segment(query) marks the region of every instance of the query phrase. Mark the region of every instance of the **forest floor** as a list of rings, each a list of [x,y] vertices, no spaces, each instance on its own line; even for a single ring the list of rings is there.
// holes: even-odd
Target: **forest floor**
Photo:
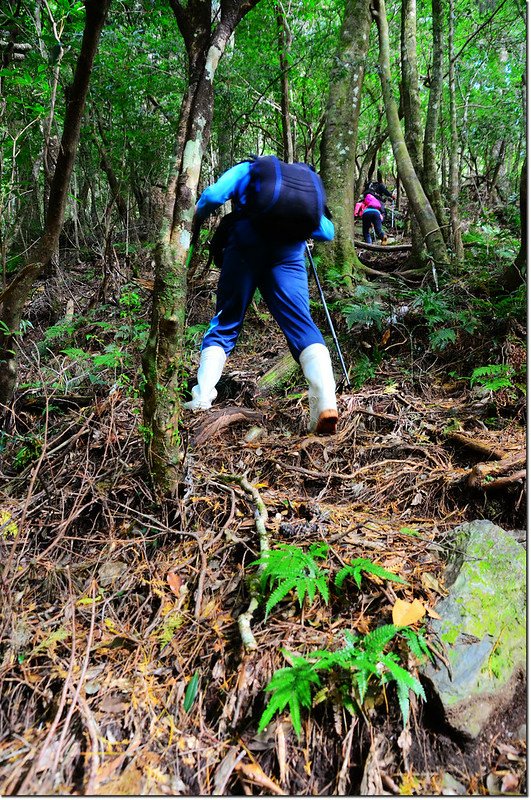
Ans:
[[[287,713],[277,716],[261,734],[256,729],[267,702],[265,688],[274,673],[294,655],[339,647],[343,629],[363,634],[390,622],[396,599],[421,601],[429,617],[444,594],[444,554],[449,532],[463,521],[487,517],[506,529],[525,528],[526,506],[523,484],[509,467],[525,446],[523,405],[503,409],[503,401],[473,393],[413,343],[405,326],[391,327],[380,343],[387,356],[358,391],[339,388],[339,431],[329,438],[306,434],[307,396],[301,372],[270,394],[259,391],[256,380],[286,353],[285,342],[260,302],[251,306],[239,345],[227,364],[212,411],[183,415],[183,478],[178,497],[159,503],[149,484],[140,429],[141,401],[126,383],[50,385],[49,369],[64,373],[66,355],[47,362],[31,340],[24,342],[23,382],[34,387],[19,391],[14,405],[11,438],[3,453],[0,505],[4,534],[0,539],[3,605],[0,677],[0,794],[185,795],[436,795],[452,793],[452,779],[469,794],[489,795],[489,776],[512,775],[512,793],[526,794],[525,741],[502,723],[472,743],[447,726],[432,703],[413,699],[406,732],[393,686],[370,690],[362,713],[352,716],[332,691],[303,711],[301,737],[296,736]],[[266,616],[261,603],[250,623],[257,649],[245,651],[237,619],[249,608],[260,545],[257,521],[261,507],[271,545],[329,545],[323,562],[332,573],[360,556],[407,579],[406,585],[370,577],[301,606],[289,594]],[[207,320],[212,306],[212,283],[193,296],[190,323]],[[75,290],[69,281],[63,298],[92,293],[79,268]],[[507,466],[485,484],[479,464],[491,463],[493,458]],[[374,340],[374,334],[360,328],[352,333],[352,347]],[[35,311],[34,340],[42,336]],[[103,338],[94,325],[82,329]]]

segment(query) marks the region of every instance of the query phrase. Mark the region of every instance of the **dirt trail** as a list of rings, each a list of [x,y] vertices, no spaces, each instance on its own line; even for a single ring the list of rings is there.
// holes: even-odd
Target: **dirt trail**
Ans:
[[[513,422],[494,432],[481,422],[469,394],[426,373],[416,391],[399,366],[389,365],[359,391],[339,396],[340,423],[335,437],[306,435],[307,400],[301,374],[276,396],[259,397],[255,380],[283,354],[283,343],[256,308],[222,381],[218,402],[210,412],[183,417],[184,474],[179,496],[160,505],[149,488],[137,424],[139,403],[118,389],[88,405],[45,402],[49,426],[41,457],[7,478],[0,504],[16,527],[0,541],[0,562],[4,565],[0,721],[0,793],[37,794],[379,794],[441,794],[445,771],[457,776],[470,792],[482,789],[488,773],[511,754],[521,775],[523,744],[494,739],[482,746],[481,757],[415,701],[406,736],[394,690],[372,692],[362,715],[352,717],[332,695],[304,714],[300,740],[283,714],[259,735],[256,726],[266,704],[264,689],[276,669],[287,665],[281,649],[297,654],[337,646],[343,629],[364,633],[389,622],[396,598],[421,601],[429,615],[444,592],[442,556],[449,531],[466,518],[489,517],[504,527],[522,527],[526,508],[521,480],[490,493],[469,483],[475,465],[486,462],[486,454],[450,437],[457,419],[470,438],[511,457],[525,445],[522,428]],[[364,557],[407,579],[407,586],[372,578],[302,608],[289,596],[265,618],[263,605],[253,614],[252,629],[258,649],[245,653],[236,619],[249,607],[251,566],[259,551],[255,501],[239,482],[226,475],[245,477],[265,504],[270,542],[307,546],[323,541],[330,545],[325,564],[333,573],[354,558]],[[20,400],[17,422],[30,428],[37,412]],[[186,693],[194,677],[198,689],[187,712]]]

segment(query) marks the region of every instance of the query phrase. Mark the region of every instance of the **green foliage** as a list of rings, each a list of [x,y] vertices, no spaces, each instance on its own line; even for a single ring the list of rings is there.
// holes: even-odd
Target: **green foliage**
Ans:
[[[75,371],[80,372],[82,379],[87,381],[91,384],[104,384],[109,381],[109,377],[103,374],[109,370],[115,373],[119,370],[123,370],[131,366],[131,356],[127,353],[118,345],[114,343],[110,343],[104,347],[104,351],[100,353],[92,353],[79,348],[72,347],[64,348],[61,352],[69,358]]]
[[[263,593],[268,586],[272,591],[266,602],[266,617],[274,606],[284,599],[289,592],[295,591],[301,608],[306,596],[312,604],[317,591],[327,603],[329,599],[329,591],[327,581],[327,572],[317,563],[316,559],[325,557],[329,547],[323,543],[311,545],[307,553],[295,545],[284,544],[264,553],[262,557],[251,564],[260,566],[260,586]]]
[[[386,317],[386,313],[377,302],[362,304],[352,303],[346,306],[343,310],[347,324],[350,330],[355,324],[374,325],[378,331],[382,331]]]
[[[18,472],[35,460],[41,455],[43,442],[42,437],[37,434],[29,434],[25,436],[16,437],[15,445],[16,449],[12,461],[14,469]]]
[[[395,684],[403,721],[406,726],[409,714],[409,692],[413,691],[418,696],[425,700],[425,693],[419,680],[401,665],[399,654],[387,651],[388,645],[399,633],[414,654],[423,656],[428,652],[424,636],[390,624],[381,626],[363,637],[348,630],[344,631],[345,647],[335,651],[325,650],[312,652],[305,657],[290,655],[293,666],[278,670],[266,688],[272,695],[260,720],[259,731],[264,729],[276,713],[280,713],[288,704],[294,729],[299,737],[301,729],[301,710],[312,706],[312,684],[320,685],[320,675],[324,675],[329,685],[336,687],[344,705],[353,713],[363,705],[371,685]]]
[[[404,627],[400,629],[400,636],[407,641],[406,642],[410,650],[420,663],[421,663],[427,660],[434,661],[433,655],[429,649],[427,643],[423,630],[419,631],[416,631],[408,627]]]
[[[344,582],[348,578],[352,578],[358,587],[361,588],[361,581],[362,573],[375,576],[398,583],[406,584],[407,581],[394,573],[389,571],[368,559],[360,557],[352,561],[350,565],[344,566],[336,575],[334,583],[337,588],[341,588]]]
[[[289,706],[292,724],[298,737],[301,732],[301,707],[310,708],[312,701],[312,684],[320,685],[320,679],[314,666],[302,657],[290,655],[293,666],[277,670],[264,690],[273,694],[261,717],[258,727],[258,732],[264,730],[275,714],[283,711],[285,707]]]
[[[183,705],[185,712],[189,712],[196,698],[199,686],[199,670],[196,670],[189,683],[188,684],[183,701]]]
[[[470,386],[479,385],[490,391],[495,392],[505,388],[514,388],[512,379],[515,373],[514,368],[509,365],[503,364],[490,364],[474,369],[470,378]]]
[[[359,359],[355,363],[352,371],[351,380],[353,389],[356,390],[360,389],[367,381],[375,377],[378,365],[365,354],[362,354]]]
[[[450,344],[455,344],[457,337],[456,331],[450,328],[443,328],[431,332],[429,336],[429,341],[431,346],[434,351],[442,351]]]

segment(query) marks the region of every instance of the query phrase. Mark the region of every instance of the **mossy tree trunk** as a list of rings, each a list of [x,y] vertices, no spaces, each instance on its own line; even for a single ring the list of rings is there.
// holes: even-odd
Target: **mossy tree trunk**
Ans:
[[[435,215],[414,168],[411,158],[406,145],[399,118],[397,105],[392,92],[388,27],[384,0],[374,0],[372,8],[378,26],[380,53],[380,75],[388,125],[388,130],[399,175],[430,255],[436,264],[448,264],[448,257],[444,240]]]
[[[188,55],[188,89],[182,101],[176,139],[174,168],[168,183],[161,230],[155,254],[155,280],[149,339],[143,355],[143,366],[145,381],[143,414],[147,441],[147,459],[155,487],[161,495],[175,494],[180,477],[182,460],[179,427],[181,404],[180,396],[187,287],[187,269],[191,254],[191,230],[203,156],[208,143],[213,113],[213,81],[220,59],[237,24],[259,0],[225,0],[218,10],[214,0],[169,0]],[[213,24],[217,14],[220,20]]]
[[[19,330],[23,308],[30,295],[33,284],[57,249],[63,224],[71,176],[78,146],[83,112],[88,91],[91,73],[101,33],[109,8],[110,0],[85,0],[85,22],[82,41],[72,85],[68,91],[63,133],[51,184],[46,211],[44,229],[40,238],[30,252],[25,265],[0,296],[0,410],[5,410],[13,396],[17,374],[16,349],[15,339]]]
[[[432,0],[432,60],[429,87],[429,94],[424,131],[423,150],[423,185],[443,233],[444,239],[448,240],[448,230],[442,203],[441,186],[438,176],[437,161],[437,143],[436,139],[439,128],[443,78],[443,15],[442,0]]]
[[[527,228],[528,223],[527,204],[527,157],[526,155],[521,171],[519,188],[520,210],[520,222],[521,238],[519,251],[515,259],[504,271],[501,282],[504,291],[512,292],[523,284],[526,278],[527,266],[527,249],[528,245]]]
[[[336,231],[334,241],[321,249],[322,264],[338,267],[346,284],[352,285],[354,276],[362,272],[363,266],[359,260],[353,243],[354,235],[354,189],[356,165],[355,161],[362,86],[369,43],[369,34],[371,23],[370,0],[346,0],[338,48],[331,73],[329,95],[321,151],[321,174],[327,192],[328,204],[332,212]]]
[[[401,100],[404,120],[405,140],[415,171],[421,181],[423,176],[422,143],[422,134],[417,51],[417,17],[416,0],[402,0],[401,18]],[[413,216],[411,230],[413,253],[416,260],[421,262],[425,260],[426,254],[426,247],[418,224]]]
[[[452,247],[457,263],[464,261],[464,252],[461,233],[461,223],[459,209],[459,187],[458,151],[459,145],[457,122],[456,97],[455,64],[454,43],[455,11],[454,0],[449,0],[449,21],[448,42],[449,64],[449,82],[448,86],[449,94],[449,105],[451,134],[450,141],[449,174],[449,193],[450,221],[452,241]]]

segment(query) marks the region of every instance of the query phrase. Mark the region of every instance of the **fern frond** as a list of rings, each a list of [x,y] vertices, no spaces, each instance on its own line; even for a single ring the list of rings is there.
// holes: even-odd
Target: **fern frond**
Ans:
[[[382,657],[381,661],[387,669],[389,674],[382,675],[382,680],[388,683],[391,679],[396,682],[397,694],[404,724],[407,724],[409,713],[409,691],[412,691],[426,701],[425,693],[421,683],[418,679],[397,663],[393,654],[389,654]]]
[[[296,583],[295,579],[291,577],[287,577],[279,583],[276,589],[272,592],[267,601],[266,606],[266,618],[273,607],[284,599],[284,598],[291,590],[295,588]]]
[[[426,701],[425,693],[421,683],[416,677],[398,664],[392,654],[389,654],[382,657],[381,661],[388,670],[392,677],[398,684],[402,684],[412,691]]]
[[[352,577],[359,589],[361,584],[361,574],[363,573],[399,583],[405,584],[408,582],[401,577],[366,558],[357,558],[352,561],[350,565],[344,566],[337,574],[335,580],[336,587],[340,588],[347,577]]]
[[[409,689],[404,683],[397,682],[397,695],[402,716],[404,727],[406,727],[409,716],[410,705],[409,696]]]
[[[394,624],[388,624],[377,628],[365,636],[363,642],[363,648],[366,653],[377,654],[382,653],[384,648],[397,633],[399,629]]]
[[[258,732],[262,731],[269,723],[275,714],[282,712],[288,704],[293,726],[298,736],[300,736],[301,728],[300,707],[311,707],[311,683],[320,686],[320,679],[314,667],[303,657],[292,656],[293,666],[280,669],[273,676],[265,690],[273,693],[259,721]]]
[[[422,631],[416,631],[406,626],[404,629],[400,631],[400,635],[404,638],[410,650],[419,662],[423,662],[427,656],[429,660],[434,661],[434,657],[429,649],[425,638]]]
[[[312,545],[306,553],[299,546],[285,544],[264,553],[262,557],[251,563],[261,567],[260,580],[261,590],[263,594],[268,586],[274,589],[266,604],[266,616],[276,604],[282,600],[290,591],[295,590],[301,608],[307,595],[311,604],[318,590],[327,603],[329,599],[329,595],[327,583],[328,571],[322,568],[315,559],[324,557],[328,551],[328,545],[322,542]]]

